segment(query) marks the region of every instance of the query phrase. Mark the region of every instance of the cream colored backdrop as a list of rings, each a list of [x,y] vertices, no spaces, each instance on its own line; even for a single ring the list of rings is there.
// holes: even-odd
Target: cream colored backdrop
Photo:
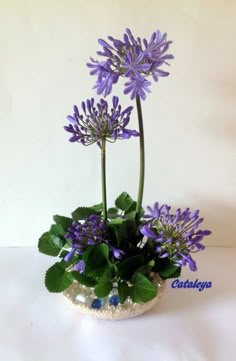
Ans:
[[[144,204],[151,204],[156,200],[169,203],[175,207],[185,207],[200,208],[206,220],[205,226],[214,232],[207,245],[235,246],[236,196],[235,144],[236,90],[236,1],[214,0],[164,0],[93,0],[0,0],[0,163],[1,167],[0,184],[0,245],[36,245],[38,236],[50,226],[52,214],[57,213],[67,215],[79,205],[89,205],[100,201],[100,161],[98,149],[95,145],[87,148],[67,142],[68,136],[64,131],[65,116],[71,112],[73,104],[95,95],[92,89],[95,79],[90,76],[85,64],[98,49],[97,38],[109,35],[120,37],[128,25],[137,36],[148,37],[157,29],[168,33],[168,38],[174,41],[171,50],[176,59],[171,63],[171,75],[152,85],[152,92],[143,105],[145,125],[147,165]],[[108,147],[108,198],[110,206],[118,194],[125,189],[136,198],[138,170],[138,139],[116,143]],[[123,85],[114,86],[114,92],[121,97],[124,105],[128,105],[130,100],[122,95]],[[137,119],[134,111],[132,127],[137,128]]]

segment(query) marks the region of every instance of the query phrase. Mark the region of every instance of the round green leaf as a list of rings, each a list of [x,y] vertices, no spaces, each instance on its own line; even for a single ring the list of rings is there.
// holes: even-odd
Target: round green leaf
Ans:
[[[118,292],[120,299],[120,303],[123,304],[128,297],[129,295],[129,290],[130,288],[126,282],[121,282],[121,280],[118,284]]]
[[[161,277],[165,279],[170,278],[176,278],[180,276],[181,272],[181,267],[170,264],[171,265],[168,265],[163,269],[158,272]]]
[[[71,225],[73,220],[71,218],[63,216],[58,215],[54,215],[53,217],[53,221],[54,220],[56,224],[60,225],[65,229],[63,230],[67,230]]]
[[[94,287],[97,283],[95,279],[93,278],[75,271],[72,271],[71,273],[74,279],[78,281],[79,283],[88,287]]]
[[[139,303],[143,303],[148,301],[154,298],[157,294],[157,289],[152,282],[143,275],[141,273],[137,273],[132,279],[131,283],[132,281],[133,286],[130,291],[130,295],[133,301],[134,302]]]
[[[60,252],[64,244],[64,242],[58,237],[51,234],[49,233],[51,232],[45,232],[40,238],[38,244],[38,248],[41,253],[51,256],[57,256]]]
[[[74,211],[72,212],[72,216],[73,220],[84,220],[88,218],[90,216],[94,214],[99,214],[101,213],[97,211],[93,208],[85,207],[79,207]]]
[[[119,197],[116,199],[115,203],[116,207],[126,212],[134,210],[136,206],[136,202],[131,198],[127,192],[122,192]]]
[[[49,292],[54,292],[58,293],[63,291],[69,287],[72,283],[73,281],[73,277],[70,272],[66,271],[64,262],[58,262],[55,264],[47,270],[45,277],[45,285]]]
[[[109,294],[112,289],[112,284],[109,278],[105,277],[102,277],[97,286],[95,287],[94,292],[97,297],[105,297]]]

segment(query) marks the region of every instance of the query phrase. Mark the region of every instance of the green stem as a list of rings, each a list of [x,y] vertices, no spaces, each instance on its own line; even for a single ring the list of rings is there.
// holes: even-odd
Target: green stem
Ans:
[[[138,117],[139,129],[140,137],[139,135],[140,143],[140,164],[139,183],[138,196],[137,200],[136,213],[136,218],[137,218],[142,206],[143,194],[144,186],[145,166],[145,153],[144,136],[143,121],[141,103],[140,98],[138,95],[136,98],[136,102]]]
[[[107,218],[107,205],[106,186],[106,140],[104,139],[102,139],[101,158],[101,170],[102,188],[102,193],[103,211],[103,217],[106,222]]]

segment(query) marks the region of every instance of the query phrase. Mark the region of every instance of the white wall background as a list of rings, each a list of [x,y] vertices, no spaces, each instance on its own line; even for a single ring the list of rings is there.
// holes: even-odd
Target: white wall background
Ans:
[[[172,51],[176,58],[171,64],[171,76],[152,85],[152,93],[143,105],[145,122],[147,167],[144,203],[151,204],[156,200],[169,203],[175,207],[185,207],[200,208],[206,220],[205,227],[213,230],[213,235],[208,241],[208,245],[235,245],[236,172],[235,165],[236,105],[236,1],[222,0],[178,0],[112,0],[88,1],[76,0],[0,0],[0,7],[0,245],[35,245],[39,236],[50,226],[52,214],[57,213],[67,215],[79,205],[89,205],[100,201],[99,152],[95,145],[89,148],[67,142],[68,136],[64,131],[65,116],[71,112],[73,104],[94,95],[92,88],[95,78],[89,76],[85,63],[98,49],[97,38],[109,35],[120,37],[128,25],[137,36],[148,37],[158,28],[168,33],[168,37],[174,41]],[[110,205],[121,191],[126,190],[135,198],[137,191],[138,163],[135,159],[138,155],[138,139],[117,143],[108,147],[108,197]],[[123,92],[122,84],[113,88],[118,96]],[[136,112],[133,114],[132,127],[137,128]],[[129,105],[129,98],[121,96],[124,105]]]

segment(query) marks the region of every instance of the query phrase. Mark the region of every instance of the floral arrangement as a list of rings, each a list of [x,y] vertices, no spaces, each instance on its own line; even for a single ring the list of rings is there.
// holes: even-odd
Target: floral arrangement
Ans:
[[[145,100],[151,86],[150,78],[157,82],[160,77],[165,77],[170,74],[161,68],[175,57],[167,52],[172,42],[167,40],[167,35],[157,31],[152,34],[150,40],[135,38],[128,28],[121,40],[109,36],[107,41],[101,39],[97,40],[102,48],[97,54],[101,60],[92,59],[87,65],[92,76],[96,76],[96,83],[94,87],[99,95],[107,96],[112,93],[113,86],[124,77],[124,94],[129,94],[131,99],[136,101],[139,129],[135,130],[128,128],[134,106],[123,109],[117,96],[112,97],[111,104],[102,98],[96,102],[93,98],[83,101],[79,109],[75,104],[73,114],[67,117],[69,124],[63,128],[70,134],[69,141],[88,146],[96,143],[101,153],[101,169],[102,203],[88,207],[79,207],[68,217],[57,215],[53,217],[54,222],[49,231],[42,235],[38,244],[39,251],[50,256],[59,256],[60,260],[46,271],[45,283],[49,292],[63,292],[75,281],[85,286],[92,287],[97,298],[92,305],[95,309],[100,307],[99,299],[107,296],[115,283],[119,293],[113,300],[113,305],[122,304],[130,297],[134,303],[145,303],[157,296],[158,288],[153,277],[157,274],[163,279],[179,277],[182,267],[188,265],[191,271],[196,271],[197,267],[191,254],[205,249],[201,240],[212,232],[205,230],[200,230],[199,227],[203,220],[200,216],[198,210],[193,211],[189,209],[172,211],[169,205],[161,205],[156,201],[153,206],[148,206],[146,214],[142,206],[144,185],[145,156],[143,120],[141,102]],[[140,173],[137,200],[133,200],[130,195],[125,192],[118,196],[111,208],[107,208],[106,181],[106,142],[112,143],[119,139],[124,140],[137,136],[140,146]]]

